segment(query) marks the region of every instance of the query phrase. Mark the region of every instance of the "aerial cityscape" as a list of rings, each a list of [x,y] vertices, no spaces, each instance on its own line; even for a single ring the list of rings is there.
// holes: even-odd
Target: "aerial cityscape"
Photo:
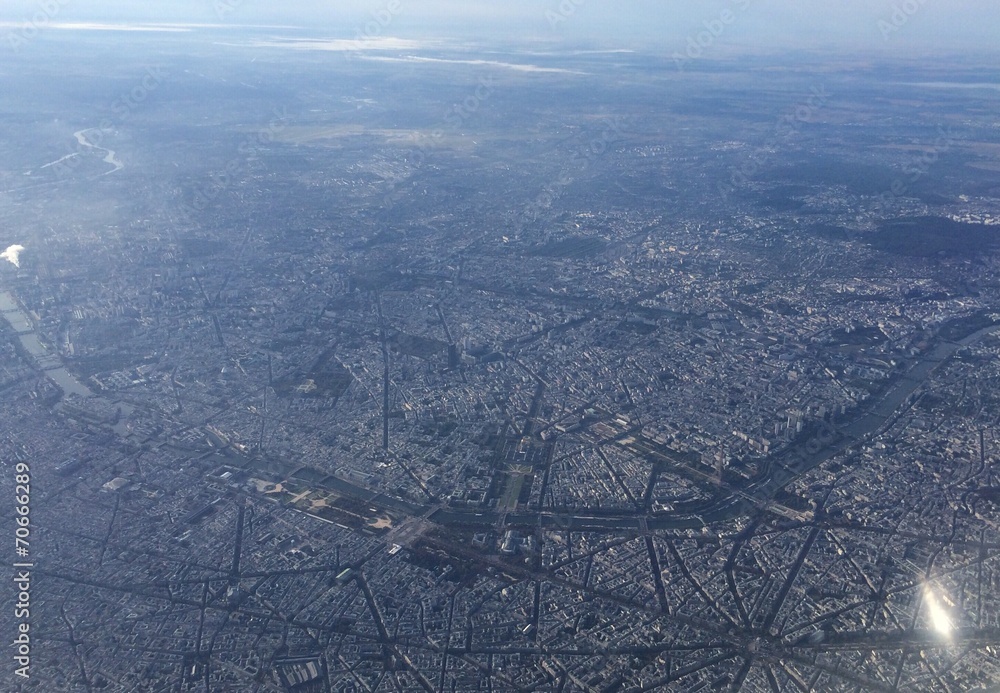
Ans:
[[[310,28],[159,25],[99,28],[9,25],[3,42],[0,189],[0,516],[7,543],[0,627],[8,646],[0,689],[27,692],[738,691],[1000,691],[1000,139],[1000,62],[980,53],[852,54],[827,48],[731,53],[715,38],[753,11],[750,0],[706,13],[703,32],[657,50],[393,38],[397,0],[340,36]],[[890,41],[920,19],[914,10],[868,28]],[[565,2],[538,13],[557,29],[585,4]]]

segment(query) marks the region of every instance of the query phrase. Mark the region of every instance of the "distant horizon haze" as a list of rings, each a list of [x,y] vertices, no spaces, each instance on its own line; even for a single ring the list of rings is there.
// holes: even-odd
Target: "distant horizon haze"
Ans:
[[[245,26],[302,29],[339,36],[374,35],[408,38],[446,38],[456,40],[564,44],[594,44],[604,48],[651,49],[688,56],[734,47],[772,52],[808,48],[855,50],[909,54],[940,51],[983,53],[1000,50],[996,32],[1000,24],[1000,3],[990,0],[847,0],[835,3],[797,2],[790,0],[708,0],[694,4],[672,0],[635,0],[624,4],[603,0],[508,0],[490,3],[455,0],[340,0],[333,2],[306,0],[278,5],[257,0],[151,0],[140,4],[124,0],[6,0],[0,10],[0,37],[22,22],[39,26],[93,23],[137,24],[174,23],[237,28]]]

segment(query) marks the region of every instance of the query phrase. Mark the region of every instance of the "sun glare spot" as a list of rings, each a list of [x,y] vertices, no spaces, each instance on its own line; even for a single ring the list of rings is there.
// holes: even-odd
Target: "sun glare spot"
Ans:
[[[943,636],[950,636],[954,627],[950,617],[946,609],[942,606],[938,597],[934,590],[931,587],[924,585],[924,597],[933,630]]]

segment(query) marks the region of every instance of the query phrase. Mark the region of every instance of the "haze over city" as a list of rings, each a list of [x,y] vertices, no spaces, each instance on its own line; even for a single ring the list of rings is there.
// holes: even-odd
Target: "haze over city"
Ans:
[[[8,0],[0,10],[0,421],[0,535],[7,537],[0,580],[0,638],[11,644],[0,666],[0,690],[22,693],[354,693],[673,692],[992,693],[1000,683],[1000,71],[995,37],[1000,5],[972,0],[617,2],[590,0],[265,2],[261,0]]]

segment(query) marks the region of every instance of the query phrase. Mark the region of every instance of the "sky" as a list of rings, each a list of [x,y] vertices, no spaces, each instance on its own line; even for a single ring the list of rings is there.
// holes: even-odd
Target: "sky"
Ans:
[[[993,0],[447,0],[152,0],[0,0],[0,23],[46,20],[55,24],[92,21],[205,23],[234,27],[242,25],[282,25],[307,27],[340,36],[379,35],[412,38],[495,39],[499,41],[588,42],[623,48],[654,48],[668,52],[694,50],[691,44],[737,45],[776,50],[830,45],[877,50],[916,52],[932,49],[983,51],[1000,50],[1000,2]]]

